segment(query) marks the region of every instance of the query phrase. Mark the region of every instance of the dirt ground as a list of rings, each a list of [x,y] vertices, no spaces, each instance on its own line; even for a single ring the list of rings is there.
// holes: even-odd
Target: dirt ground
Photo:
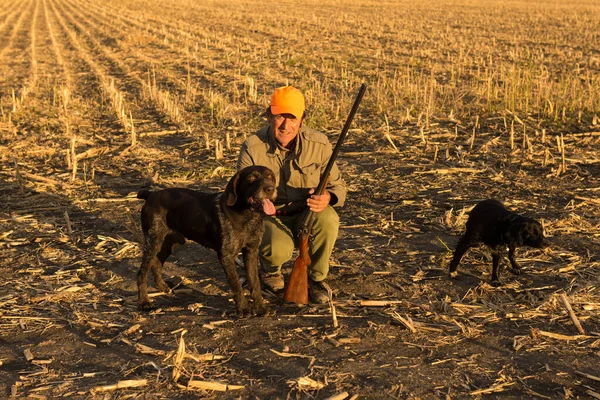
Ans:
[[[177,1],[153,10],[133,0],[131,13],[113,1],[30,0],[23,2],[0,1],[0,398],[153,399],[226,398],[259,399],[414,399],[501,398],[581,399],[600,398],[600,140],[597,115],[545,106],[553,112],[483,112],[485,99],[458,97],[470,107],[421,112],[404,102],[440,90],[432,105],[452,89],[455,72],[464,80],[476,76],[479,65],[442,71],[439,85],[425,85],[436,77],[426,70],[431,63],[469,62],[469,44],[449,52],[432,50],[441,39],[427,39],[431,29],[426,20],[416,40],[410,37],[427,2],[410,11],[411,30],[403,33],[404,46],[389,54],[401,22],[376,33],[361,13],[379,12],[376,6],[347,8],[338,32],[329,14],[296,13],[305,23],[288,25],[296,40],[282,36],[270,10],[252,14],[254,3],[210,8],[213,19],[189,13],[189,26],[179,20]],[[216,254],[191,242],[176,251],[165,267],[166,280],[175,287],[173,295],[154,293],[155,313],[137,311],[136,273],[140,263],[139,200],[134,197],[141,188],[185,187],[220,192],[234,172],[236,156],[244,137],[259,128],[269,86],[291,77],[305,84],[314,100],[333,92],[343,100],[332,108],[314,107],[307,120],[336,140],[358,82],[364,79],[370,86],[338,159],[348,190],[347,204],[339,210],[341,226],[327,281],[333,292],[333,305],[284,305],[281,294],[263,293],[275,316],[238,319]],[[523,276],[502,275],[502,287],[490,286],[491,258],[486,248],[474,248],[463,258],[458,280],[447,278],[447,266],[471,208],[486,197],[500,199],[512,210],[541,220],[551,245],[545,250],[519,248],[516,257],[525,269]],[[491,43],[488,29],[507,29],[490,48],[506,46],[506,54],[488,58],[491,64],[529,54],[547,59],[551,69],[571,71],[567,61],[581,53],[575,40],[591,31],[574,24],[573,49],[542,37],[533,53],[510,24],[530,25],[503,16],[508,9],[501,4],[485,18],[505,18],[507,25],[489,23],[483,30],[469,25],[481,9],[455,6],[452,25],[444,24],[445,9],[432,10],[429,18],[441,18],[442,39],[454,40],[447,32],[481,32],[481,43]],[[377,99],[378,74],[401,75],[406,68],[414,94]],[[593,57],[576,67],[582,77],[565,83],[569,88],[597,84],[597,65]],[[562,23],[559,6],[547,25],[542,13],[530,40],[545,26],[563,29],[578,18]],[[346,25],[365,32],[349,47]],[[353,67],[344,60],[349,48],[363,56]],[[221,140],[224,156],[217,158],[213,139]],[[338,16],[338,1],[321,10]],[[567,310],[567,302],[581,326],[580,331]],[[424,81],[411,80],[422,66]],[[361,47],[379,41],[382,50]],[[303,45],[309,37],[319,51]],[[288,44],[303,50],[283,52]],[[168,93],[179,95],[181,109]],[[261,82],[257,91],[252,76]]]
[[[442,155],[434,164],[412,134],[394,138],[399,152],[391,151],[383,138],[378,143],[359,130],[353,130],[339,159],[350,192],[347,206],[340,210],[342,225],[328,281],[333,291],[338,327],[334,327],[331,307],[283,305],[280,294],[264,293],[276,316],[237,320],[224,276],[214,253],[192,243],[180,248],[166,265],[167,280],[177,287],[174,294],[154,297],[158,311],[147,314],[136,309],[135,275],[141,258],[138,245],[140,200],[133,198],[136,190],[158,180],[158,186],[174,185],[144,171],[153,162],[171,161],[160,169],[199,171],[179,184],[203,190],[222,190],[234,167],[235,148],[217,162],[210,152],[183,135],[143,138],[136,148],[114,145],[97,163],[93,181],[81,176],[71,184],[66,173],[55,173],[63,159],[51,151],[55,139],[32,124],[27,137],[4,137],[2,141],[1,221],[2,226],[0,386],[1,396],[98,398],[324,398],[344,392],[364,398],[447,398],[477,397],[520,398],[585,398],[600,390],[597,379],[600,350],[599,288],[599,231],[597,139],[572,139],[576,153],[564,174],[556,177],[556,167],[541,167],[521,158],[521,154],[500,151]],[[545,250],[520,249],[517,257],[527,270],[524,276],[505,275],[502,288],[489,286],[490,259],[485,249],[472,249],[463,260],[460,279],[450,281],[445,273],[450,253],[464,227],[468,209],[487,196],[502,199],[514,210],[542,219],[552,247]],[[216,382],[233,386],[229,392],[185,388],[190,381]],[[565,292],[586,334],[578,334],[559,297]],[[178,361],[176,355],[182,339],[188,356]],[[481,136],[477,149],[499,134],[492,133]],[[18,169],[9,156],[9,148],[20,155]],[[181,375],[176,385],[173,380],[174,364]],[[142,386],[115,390],[118,383]]]

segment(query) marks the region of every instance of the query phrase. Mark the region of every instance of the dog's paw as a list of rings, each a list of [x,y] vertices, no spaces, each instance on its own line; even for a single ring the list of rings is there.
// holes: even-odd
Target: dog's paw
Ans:
[[[498,287],[502,286],[502,282],[499,280],[492,280],[490,284],[494,287]]]
[[[236,313],[239,319],[240,318],[246,318],[252,315],[252,311],[249,306],[248,303],[244,297],[242,297],[242,299],[237,302],[236,303]]]
[[[517,268],[510,268],[509,270],[512,274],[516,275],[520,275],[522,274],[522,270]]]
[[[147,301],[143,302],[138,305],[138,310],[146,312],[149,312],[154,310],[157,308],[151,302]]]
[[[264,306],[264,305],[260,305],[262,306],[255,307],[253,311],[253,315],[260,316],[271,316],[275,315],[275,314],[274,310],[271,309]]]
[[[172,290],[171,288],[166,282],[162,281],[163,282],[156,282],[157,288],[162,292],[169,294],[173,291]]]

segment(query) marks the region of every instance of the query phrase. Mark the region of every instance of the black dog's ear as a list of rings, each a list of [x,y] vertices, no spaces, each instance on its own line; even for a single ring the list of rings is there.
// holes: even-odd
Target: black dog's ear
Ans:
[[[507,245],[518,246],[523,246],[523,233],[525,226],[519,221],[511,216],[507,218],[502,218],[498,223],[497,228],[500,234],[503,243]]]
[[[226,205],[230,207],[234,205],[237,201],[237,185],[242,171],[238,171],[229,181],[226,187],[224,194],[226,198]]]
[[[517,246],[523,246],[524,243],[525,231],[528,226],[524,223],[515,221],[509,226],[509,230],[510,244]]]
[[[523,232],[524,242],[528,245],[534,247],[545,247],[546,245],[544,232],[543,225],[537,221],[532,220],[526,224]]]

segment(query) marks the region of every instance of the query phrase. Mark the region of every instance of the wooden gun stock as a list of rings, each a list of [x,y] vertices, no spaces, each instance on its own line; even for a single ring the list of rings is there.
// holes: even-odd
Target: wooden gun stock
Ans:
[[[308,266],[312,263],[308,251],[308,243],[313,221],[314,213],[308,208],[303,212],[301,229],[299,233],[299,255],[295,261],[284,295],[285,302],[292,302],[298,304],[308,304]],[[329,176],[325,176],[323,188],[319,195],[324,193]]]
[[[302,219],[303,223],[299,235],[299,255],[295,262],[286,287],[284,295],[284,301],[299,304],[308,304],[308,266],[312,263],[308,251],[308,242],[312,225],[314,214],[308,207],[304,212]],[[338,140],[333,150],[315,193],[323,194],[326,189],[329,175],[341,146],[346,136],[353,118],[363,97],[366,90],[366,85],[362,83],[358,94]]]
[[[304,235],[300,235],[299,255],[294,264],[284,295],[284,300],[287,302],[292,302],[298,304],[308,304],[308,266],[312,263],[308,251],[308,244],[309,234]]]

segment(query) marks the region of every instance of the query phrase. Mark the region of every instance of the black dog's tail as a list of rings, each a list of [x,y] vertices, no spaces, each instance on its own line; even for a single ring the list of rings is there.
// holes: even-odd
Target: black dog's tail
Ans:
[[[137,195],[137,198],[146,200],[150,196],[151,192],[150,190],[144,189],[145,190],[140,190]]]

